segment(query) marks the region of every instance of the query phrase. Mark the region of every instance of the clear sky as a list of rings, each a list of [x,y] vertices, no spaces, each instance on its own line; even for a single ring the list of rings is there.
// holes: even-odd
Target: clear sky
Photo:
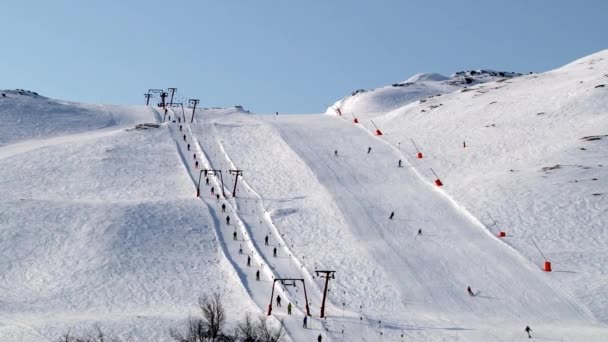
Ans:
[[[143,104],[146,89],[176,87],[184,98],[200,98],[202,106],[224,106],[241,105],[255,112],[310,113],[323,111],[324,107],[356,89],[377,87],[404,80],[419,72],[436,72],[448,75],[459,70],[481,68],[524,72],[549,70],[591,53],[608,48],[608,0],[411,0],[170,0],[72,0],[15,0],[0,3],[1,58],[0,63],[0,89],[24,88],[55,98],[85,102]]]

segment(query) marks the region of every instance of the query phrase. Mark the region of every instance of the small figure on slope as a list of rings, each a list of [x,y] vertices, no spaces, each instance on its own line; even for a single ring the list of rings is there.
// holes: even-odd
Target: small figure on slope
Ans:
[[[334,152],[334,156],[338,156],[338,152],[336,149]]]
[[[230,225],[230,217],[228,216],[226,216],[226,224],[229,225]]]
[[[276,303],[278,307],[281,307],[281,299],[280,295],[277,295],[276,299]]]
[[[269,245],[269,238],[267,234],[265,237],[265,245]]]
[[[236,242],[237,238],[237,234],[236,229],[233,233],[233,240],[235,240]]]
[[[472,290],[470,286],[468,286],[467,289],[468,294],[471,296],[475,296],[475,295]]]
[[[222,208],[222,212],[226,212],[226,206],[224,202],[221,207]]]
[[[290,303],[288,303],[287,309],[288,315],[291,315],[292,311],[292,304]]]
[[[367,154],[370,154],[372,149],[371,147],[368,147]]]
[[[398,162],[398,167],[401,168],[402,166],[402,162],[401,158]]]
[[[256,272],[256,280],[259,281],[260,279],[260,272],[258,269]]]
[[[530,339],[532,338],[530,332],[532,332],[532,329],[528,326],[526,326],[525,331],[528,335],[529,340]]]
[[[389,217],[390,221],[391,220],[393,219],[395,214],[394,211],[392,212],[391,213]]]
[[[422,235],[422,231],[423,230],[419,229],[417,235],[420,236]]]
[[[276,257],[277,257],[277,249],[278,248],[274,247],[273,252],[273,256]]]
[[[247,265],[248,267],[251,266],[251,258],[248,254],[247,261]]]
[[[303,328],[307,329],[307,316],[305,313],[303,320]]]

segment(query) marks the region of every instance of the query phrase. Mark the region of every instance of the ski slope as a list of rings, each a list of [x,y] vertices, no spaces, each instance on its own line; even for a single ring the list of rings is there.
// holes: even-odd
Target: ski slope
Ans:
[[[27,140],[0,148],[0,188],[3,194],[0,203],[0,240],[2,255],[0,266],[0,341],[55,341],[62,333],[89,330],[96,324],[120,337],[163,342],[167,339],[168,329],[181,327],[189,315],[198,314],[197,300],[200,295],[217,291],[224,295],[230,315],[240,317],[244,311],[257,312],[256,308],[241,287],[224,287],[226,283],[238,283],[238,278],[221,251],[210,215],[192,195],[192,188],[167,127],[134,130],[132,124],[45,139]],[[157,119],[150,108],[123,108],[111,114],[136,113],[148,123]],[[88,125],[69,128],[69,132],[87,130]],[[39,119],[53,121],[55,116],[40,114]],[[104,107],[103,111],[112,112],[114,107]]]
[[[169,328],[182,328],[189,315],[197,315],[196,299],[204,293],[222,292],[230,319],[240,319],[244,313],[265,314],[272,302],[271,324],[283,323],[290,341],[314,341],[320,333],[325,341],[523,341],[525,325],[531,325],[534,339],[568,341],[604,341],[608,339],[606,225],[608,217],[606,172],[608,89],[608,53],[603,51],[547,73],[527,75],[481,71],[451,75],[419,74],[397,85],[356,94],[337,102],[323,115],[253,115],[239,108],[197,109],[193,124],[185,121],[184,112],[169,110],[166,117],[156,108],[75,104],[54,100],[26,91],[6,91],[7,97],[0,98],[0,115],[7,124],[0,131],[0,251],[0,341],[52,341],[70,329],[78,332],[98,323],[110,333],[135,340],[167,341]],[[271,299],[272,284],[275,278],[303,278],[311,316],[306,330],[301,326],[306,307],[303,287],[277,283]],[[314,270],[336,270],[329,287],[326,318],[319,318],[324,282]],[[531,242],[532,237],[553,265],[554,273],[540,270],[544,260]],[[436,171],[445,186],[437,187],[429,167]],[[412,137],[425,157],[418,160]],[[375,136],[371,118],[384,134]],[[285,310],[288,302],[295,304],[292,316]],[[283,297],[283,307],[276,306],[276,295]],[[228,170],[243,170],[236,183],[235,173]],[[507,232],[505,239],[496,236],[499,230]],[[471,286],[476,296],[467,295],[467,286]],[[352,123],[352,112],[361,122]]]

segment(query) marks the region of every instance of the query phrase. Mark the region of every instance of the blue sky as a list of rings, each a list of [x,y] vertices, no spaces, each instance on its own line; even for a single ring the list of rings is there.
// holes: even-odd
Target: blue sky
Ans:
[[[549,70],[591,53],[608,48],[608,0],[513,0],[495,1],[473,0],[416,1],[398,0],[299,0],[192,0],[188,1],[98,0],[5,1],[0,8],[1,49],[0,70],[0,88],[25,88],[55,98],[86,102],[140,104],[144,102],[143,93],[149,88],[177,87],[180,95],[186,98],[200,98],[202,106],[222,106],[241,105],[255,112],[310,113],[323,111],[326,105],[359,88],[372,88],[404,80],[420,71],[447,74],[466,69],[483,68],[524,72]]]

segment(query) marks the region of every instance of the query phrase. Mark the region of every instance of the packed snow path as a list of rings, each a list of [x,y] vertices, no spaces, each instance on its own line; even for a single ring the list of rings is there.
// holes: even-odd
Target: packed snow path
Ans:
[[[297,341],[315,339],[319,333],[325,335],[322,322],[308,316],[307,329],[302,328],[303,317],[306,310],[304,292],[299,281],[295,287],[285,286],[279,282],[275,283],[274,298],[270,298],[274,278],[303,278],[307,286],[307,292],[310,311],[313,312],[312,304],[320,306],[321,296],[319,289],[313,286],[312,277],[294,257],[274,226],[263,206],[262,199],[246,183],[247,175],[239,177],[236,197],[232,196],[234,180],[227,171],[236,169],[212,134],[204,134],[201,139],[195,139],[191,130],[191,125],[178,118],[171,126],[182,159],[191,176],[194,186],[200,188],[200,197],[205,203],[214,220],[215,227],[226,255],[239,275],[242,283],[265,315],[271,300],[273,305],[272,316],[281,319],[290,337]],[[287,305],[291,302],[293,306],[292,315],[287,315]],[[277,307],[276,295],[282,296],[282,306]],[[219,172],[203,170],[222,170],[222,177]],[[256,279],[259,270],[261,279]],[[222,192],[222,178],[225,186]],[[268,245],[264,242],[268,236]],[[332,340],[327,335],[326,340]]]
[[[592,337],[602,330],[591,315],[568,294],[552,286],[545,278],[550,276],[493,237],[483,226],[442,192],[426,181],[411,167],[397,168],[398,159],[406,159],[394,148],[353,124],[332,116],[269,116],[225,115],[218,117],[202,115],[211,122],[205,130],[198,132],[202,137],[207,134],[222,142],[234,162],[247,170],[251,180],[274,197],[282,191],[271,185],[276,182],[284,189],[298,189],[297,183],[308,183],[306,177],[313,177],[330,194],[337,207],[328,217],[344,217],[348,230],[339,236],[323,235],[326,241],[318,241],[318,246],[304,246],[286,238],[286,243],[293,246],[298,255],[314,255],[325,249],[340,251],[352,250],[348,256],[339,255],[339,264],[330,259],[323,262],[339,269],[336,291],[331,292],[330,299],[349,302],[347,309],[355,309],[354,301],[376,310],[397,333],[422,323],[435,332],[423,335],[430,340],[446,338],[445,332],[436,332],[448,322],[453,326],[448,336],[456,335],[465,339],[515,337],[526,324],[532,324],[546,331],[556,332],[557,336],[568,336],[569,328],[559,331],[565,325],[555,322],[575,322],[579,334]],[[316,216],[316,226],[298,226],[301,232],[315,234],[315,230],[334,224],[322,216]],[[259,153],[252,157],[239,150],[248,143],[261,151],[272,151],[270,158]],[[392,297],[378,299],[367,290],[374,287]],[[474,299],[465,293],[469,284],[477,294]],[[356,265],[360,256],[366,259],[366,269]],[[296,163],[304,163],[312,173],[307,175]],[[283,192],[284,198],[296,198],[301,194]],[[357,287],[350,283],[350,276],[357,277]],[[278,230],[291,231],[279,221]],[[287,158],[292,149],[299,158]],[[360,280],[362,272],[371,275]],[[393,221],[388,218],[393,210],[395,214]],[[422,236],[417,235],[418,228],[423,230]],[[261,198],[269,198],[262,190]],[[289,168],[299,171],[290,173]]]

